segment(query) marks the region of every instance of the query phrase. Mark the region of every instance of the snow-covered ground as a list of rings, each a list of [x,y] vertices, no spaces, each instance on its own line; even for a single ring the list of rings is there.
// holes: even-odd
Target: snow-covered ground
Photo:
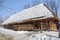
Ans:
[[[0,27],[0,40],[60,40],[60,38],[58,38],[58,32],[48,31],[50,32],[46,31],[43,31],[42,34],[39,30],[38,32],[34,31],[16,31],[7,29]]]

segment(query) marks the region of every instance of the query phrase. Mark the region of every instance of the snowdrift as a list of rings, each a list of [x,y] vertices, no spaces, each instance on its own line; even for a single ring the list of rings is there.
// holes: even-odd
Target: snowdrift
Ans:
[[[58,32],[54,32],[50,31],[51,32],[45,31],[42,32],[42,34],[39,30],[38,32],[33,31],[29,32],[31,31],[16,31],[3,28],[0,27],[0,40],[60,40],[60,38],[58,38]]]

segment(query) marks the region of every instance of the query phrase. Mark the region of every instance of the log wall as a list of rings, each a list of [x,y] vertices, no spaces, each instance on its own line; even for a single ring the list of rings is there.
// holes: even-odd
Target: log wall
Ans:
[[[30,23],[24,24],[18,24],[8,25],[4,27],[6,28],[16,30],[57,30],[57,26],[55,22],[56,21],[49,20],[51,21],[45,20],[41,20],[43,21],[34,21],[32,25],[32,23],[28,24]]]
[[[13,28],[15,30],[33,30],[33,25],[31,24],[23,24],[21,25],[14,25]]]
[[[49,21],[50,26],[50,30],[57,30],[57,26],[55,22],[51,21]]]

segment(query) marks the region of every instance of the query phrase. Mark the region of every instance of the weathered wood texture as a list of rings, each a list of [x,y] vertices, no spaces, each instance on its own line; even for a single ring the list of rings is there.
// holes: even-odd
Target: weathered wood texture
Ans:
[[[13,30],[33,30],[33,25],[31,24],[24,24],[20,25],[13,25]]]
[[[26,23],[21,23],[23,24],[19,23],[21,24],[16,24],[6,25],[5,28],[16,30],[45,30],[43,31],[50,30],[57,30],[57,23],[56,25],[55,20],[45,19],[43,20],[39,20],[33,21]]]
[[[50,30],[57,30],[57,26],[55,22],[51,21],[49,21],[50,26]]]

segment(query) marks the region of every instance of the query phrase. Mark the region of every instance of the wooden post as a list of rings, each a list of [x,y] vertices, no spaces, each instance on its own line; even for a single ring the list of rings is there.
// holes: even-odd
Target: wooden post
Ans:
[[[60,26],[59,28],[59,39],[60,37]]]
[[[49,28],[49,22],[46,18],[46,30],[49,30],[50,26]]]
[[[38,24],[39,30],[41,30],[41,21],[39,21]]]
[[[60,39],[60,23],[58,23],[58,25],[59,37]]]
[[[42,20],[41,22],[41,34],[42,32]]]

